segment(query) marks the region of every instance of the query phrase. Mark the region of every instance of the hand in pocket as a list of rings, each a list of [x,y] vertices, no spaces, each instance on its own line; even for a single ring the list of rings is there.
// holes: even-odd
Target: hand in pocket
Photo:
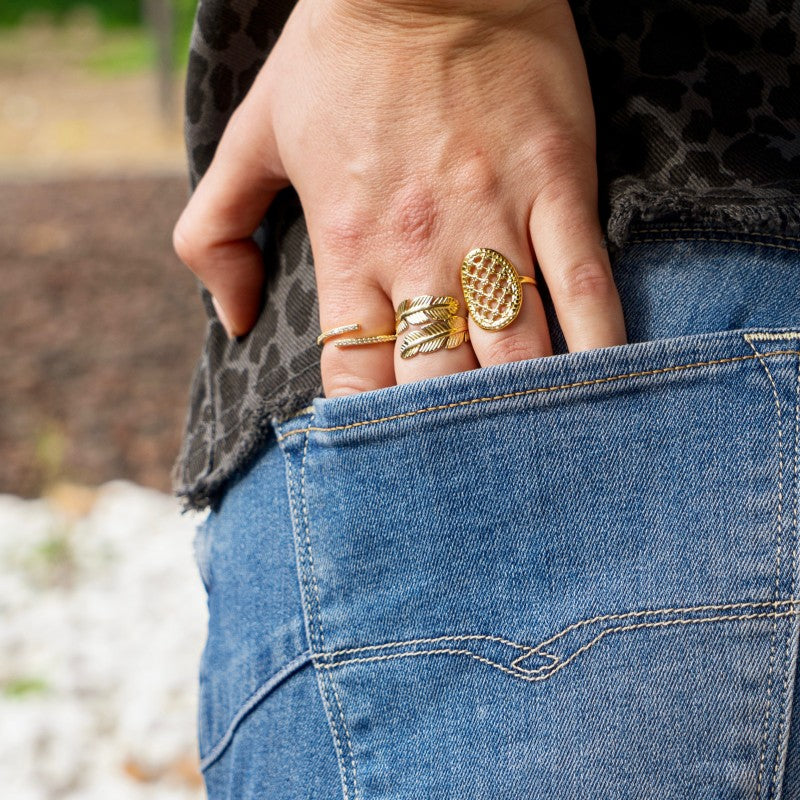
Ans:
[[[571,352],[626,343],[625,324],[598,218],[594,115],[584,59],[567,0],[504,0],[487,6],[470,0],[438,0],[423,4],[400,0],[299,0],[255,83],[230,120],[212,162],[174,229],[175,250],[211,291],[228,332],[241,335],[250,330],[259,315],[263,274],[261,255],[251,236],[277,192],[292,183],[302,202],[314,255],[322,330],[359,322],[358,336],[395,333],[395,310],[401,301],[425,295],[456,298],[461,316],[467,317],[459,276],[462,258],[476,246],[501,252],[522,276],[534,277],[537,262]],[[320,358],[325,395],[338,396],[485,366],[547,355],[553,352],[538,287],[522,285],[523,302],[518,316],[502,330],[484,330],[470,317],[467,339],[458,345],[402,359],[399,340],[346,348],[327,341]]]

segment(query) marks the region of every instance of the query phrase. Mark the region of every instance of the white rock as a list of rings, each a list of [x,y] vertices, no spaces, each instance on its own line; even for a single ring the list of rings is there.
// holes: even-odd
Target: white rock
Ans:
[[[90,513],[76,521],[46,500],[25,500],[0,494],[0,723],[0,781],[4,796],[20,800],[109,800],[199,800],[204,794],[191,780],[181,780],[170,767],[187,759],[196,760],[196,700],[198,663],[205,636],[206,603],[190,545],[202,515],[180,513],[175,498],[122,481],[113,481],[99,488]]]

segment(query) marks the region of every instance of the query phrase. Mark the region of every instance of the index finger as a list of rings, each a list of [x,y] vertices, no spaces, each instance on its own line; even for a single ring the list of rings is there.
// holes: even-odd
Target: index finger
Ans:
[[[221,305],[232,335],[240,335],[252,329],[260,311],[263,280],[263,264],[260,250],[251,238],[278,191],[289,184],[278,155],[266,97],[261,93],[252,90],[231,117],[219,143],[210,166],[200,181],[175,226],[173,233],[173,247],[180,258],[198,277]]]

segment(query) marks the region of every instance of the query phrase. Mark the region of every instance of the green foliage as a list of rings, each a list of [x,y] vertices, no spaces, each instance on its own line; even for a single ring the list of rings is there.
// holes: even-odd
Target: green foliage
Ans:
[[[179,67],[183,68],[187,65],[191,32],[198,0],[174,0],[176,12],[176,29],[175,44],[176,62]]]
[[[21,23],[29,13],[50,15],[56,22],[62,22],[72,12],[77,9],[91,9],[96,13],[99,20],[104,26],[129,26],[142,24],[142,0],[1,0],[0,5],[0,26],[13,26]],[[176,11],[179,21],[185,24],[186,19],[192,20],[198,0],[172,0],[172,4]]]
[[[73,553],[69,538],[69,533],[59,532],[53,532],[53,534],[38,545],[35,549],[33,554],[35,560],[50,568],[61,568],[66,565],[70,565],[73,560]]]
[[[0,5],[0,25],[6,26],[20,24],[27,14],[34,13],[51,15],[56,21],[61,21],[76,9],[90,9],[94,10],[102,24],[109,26],[127,26],[140,24],[142,20],[142,0],[4,0]],[[172,4],[180,17],[193,16],[198,0],[172,0]]]
[[[55,522],[44,538],[19,556],[17,566],[20,572],[24,574],[33,586],[43,588],[58,586],[71,586],[74,582],[78,566],[75,549],[72,538],[74,533],[74,524],[69,521]]]
[[[57,30],[99,25],[104,32],[101,40],[87,49],[82,63],[92,72],[111,76],[155,68],[157,61],[157,49],[155,40],[142,17],[143,0],[0,0],[0,34],[4,43],[14,43],[17,32],[23,33],[29,26],[54,25]],[[198,0],[164,0],[171,3],[174,13],[173,60],[178,70],[185,69],[188,61],[189,43]]]
[[[45,680],[35,677],[17,677],[7,680],[2,686],[2,692],[6,697],[17,698],[35,694],[41,694],[47,691],[49,687]]]
[[[140,0],[4,0],[0,6],[0,25],[8,26],[22,23],[26,15],[32,12],[50,14],[55,21],[62,22],[75,8],[89,8],[95,10],[99,20],[106,26],[136,25],[141,23],[141,7]]]
[[[86,11],[92,12],[100,25],[107,29],[124,29],[144,31],[143,0],[0,0],[0,28],[11,28],[23,25],[30,19],[49,19],[59,25],[69,20],[75,12]],[[155,59],[155,48],[149,44],[143,44],[140,37],[132,36],[123,53],[116,57],[112,56],[98,58],[101,63],[94,65],[102,72],[107,61],[111,73],[152,66]],[[175,29],[174,44],[175,62],[181,68],[187,63],[190,35],[198,0],[171,0],[175,15]]]
[[[87,69],[96,74],[111,76],[130,73],[151,68],[156,61],[156,47],[153,38],[142,29],[130,29],[107,35],[97,48],[88,53],[83,63]],[[176,50],[176,57],[180,55]]]
[[[90,9],[95,12],[101,23],[106,26],[126,26],[142,24],[142,0],[4,0],[0,5],[0,26],[6,27],[19,24],[25,21],[25,17],[30,14],[45,14],[62,23],[75,9]],[[198,0],[172,0],[172,5],[176,12],[179,23],[178,27],[186,27],[187,19],[190,26]]]

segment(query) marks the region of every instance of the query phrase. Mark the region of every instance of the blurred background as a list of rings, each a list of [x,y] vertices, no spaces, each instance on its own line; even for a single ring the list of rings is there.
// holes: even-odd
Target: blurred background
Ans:
[[[0,0],[0,492],[0,785],[11,800],[62,798],[202,798],[195,750],[196,670],[204,636],[205,602],[192,557],[192,538],[200,516],[180,513],[170,493],[170,469],[178,453],[192,371],[202,346],[205,319],[195,279],[171,251],[171,231],[189,195],[182,135],[183,82],[196,0]]]

